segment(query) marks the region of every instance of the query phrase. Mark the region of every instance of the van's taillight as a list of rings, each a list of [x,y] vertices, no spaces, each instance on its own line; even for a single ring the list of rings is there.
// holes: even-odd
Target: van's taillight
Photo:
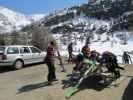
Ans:
[[[7,55],[3,54],[2,56],[2,60],[6,60],[7,59]]]

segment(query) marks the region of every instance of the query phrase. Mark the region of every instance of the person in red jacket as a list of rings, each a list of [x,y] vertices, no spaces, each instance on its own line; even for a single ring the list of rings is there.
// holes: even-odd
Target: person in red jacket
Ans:
[[[55,71],[55,67],[54,62],[56,47],[56,43],[54,41],[50,41],[47,48],[47,55],[46,53],[45,61],[48,67],[48,73],[49,71],[47,78],[49,83],[51,83],[53,81],[58,81],[56,78]]]
[[[82,51],[83,55],[85,58],[89,58],[90,56],[90,49],[88,45],[89,44],[85,44],[85,46],[83,46]]]

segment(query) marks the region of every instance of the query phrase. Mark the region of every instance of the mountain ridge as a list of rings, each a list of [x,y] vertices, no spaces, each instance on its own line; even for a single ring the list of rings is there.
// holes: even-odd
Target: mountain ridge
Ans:
[[[2,6],[0,6],[0,33],[9,33],[15,31],[17,31],[28,25],[30,25],[30,24],[39,20],[44,17],[45,17],[45,14],[38,14],[27,16],[21,13],[14,11]]]

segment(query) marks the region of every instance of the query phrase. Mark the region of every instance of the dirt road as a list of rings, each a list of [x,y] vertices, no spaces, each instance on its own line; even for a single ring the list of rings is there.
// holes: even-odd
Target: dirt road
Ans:
[[[62,85],[63,87],[61,80],[64,80],[67,74],[68,74],[71,72],[72,68],[73,65],[65,65],[66,69],[67,69],[67,73],[60,72],[60,68],[57,64],[56,67],[56,71],[59,82],[54,84],[50,86],[47,86],[46,84],[47,68],[45,64],[40,64],[42,65],[36,65],[19,70],[11,71],[6,71],[2,73],[0,73],[0,100],[65,100],[65,94],[68,89],[69,88],[63,89],[62,90]],[[88,86],[84,86],[84,88],[78,92],[68,100],[121,100],[121,98],[126,87],[130,80],[133,75],[133,65],[126,65],[125,68],[127,70],[123,71],[122,70],[122,74],[125,78],[120,84],[119,86],[115,87],[114,86],[106,87],[99,89],[99,90],[95,88]]]

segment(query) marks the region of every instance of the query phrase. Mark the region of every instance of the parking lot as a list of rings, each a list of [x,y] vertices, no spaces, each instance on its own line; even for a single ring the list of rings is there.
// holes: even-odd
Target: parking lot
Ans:
[[[56,71],[57,77],[59,80],[59,82],[56,82],[49,86],[45,83],[47,83],[47,78],[46,80],[47,74],[47,66],[44,64],[38,64],[40,65],[35,65],[29,66],[20,70],[13,70],[9,68],[1,68],[0,75],[0,100],[65,100],[65,94],[68,89],[69,88],[63,89],[62,88],[62,84],[61,80],[63,80],[65,79],[67,74],[71,73],[71,72],[73,65],[70,65],[66,64],[65,66],[67,70],[67,72],[65,73],[61,72],[58,64],[56,64]],[[122,74],[125,78],[126,79],[122,80],[118,86],[111,86],[103,88],[99,90],[95,89],[95,88],[90,86],[86,86],[70,98],[69,100],[112,100],[121,100],[123,93],[128,84],[130,80],[133,75],[133,65],[126,65],[124,66],[126,70],[122,71]]]

